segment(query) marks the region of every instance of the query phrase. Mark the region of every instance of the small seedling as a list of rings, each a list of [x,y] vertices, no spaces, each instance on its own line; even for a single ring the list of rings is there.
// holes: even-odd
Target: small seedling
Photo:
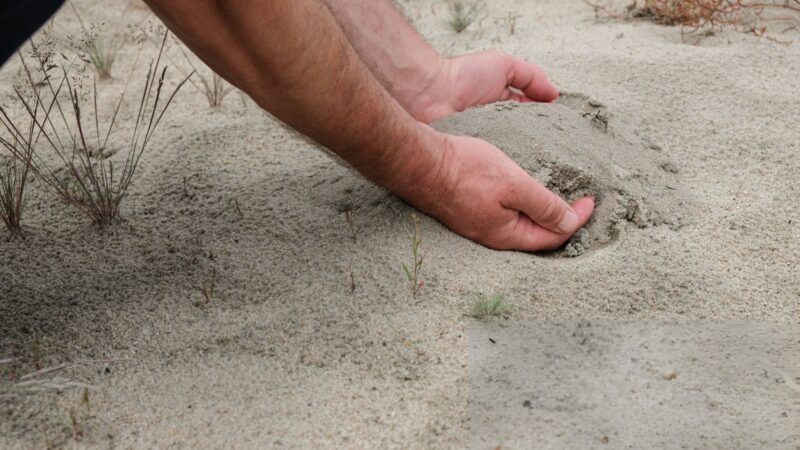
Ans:
[[[63,396],[63,392],[58,392],[57,397],[62,401],[55,401],[55,405],[62,409],[66,408],[67,418],[65,427],[75,442],[79,442],[85,437],[87,430],[87,425],[93,417],[91,413],[89,391],[89,387],[83,387],[83,389],[78,406],[64,406],[62,402],[67,402],[73,397],[69,396]]]
[[[411,242],[412,257],[413,259],[411,269],[404,263],[402,264],[402,268],[411,286],[412,294],[417,295],[423,285],[421,278],[421,274],[425,256],[420,247],[421,243],[422,243],[418,217],[414,214],[412,214],[412,220],[414,227],[414,231]]]
[[[353,213],[353,209],[347,209],[345,212],[345,217],[352,237],[353,243],[357,243],[357,233],[358,229],[354,222]]]
[[[499,318],[506,317],[510,314],[511,308],[505,301],[505,297],[500,294],[496,294],[489,297],[482,293],[477,293],[477,298],[470,311],[469,316],[481,320],[488,320],[497,317]]]
[[[514,15],[513,13],[509,12],[507,16],[506,16],[504,20],[509,36],[513,36],[516,32],[517,20],[523,16],[519,15]]]
[[[218,294],[217,289],[217,285],[220,279],[218,274],[216,268],[212,268],[211,275],[209,279],[203,282],[200,291],[203,296],[204,300],[196,302],[194,306],[204,306],[210,304],[212,300],[216,298]]]
[[[449,0],[449,13],[448,26],[457,33],[460,33],[467,29],[477,19],[480,8],[480,2],[476,0],[466,3],[460,0]]]
[[[69,413],[69,421],[72,439],[77,442],[81,440],[84,434],[85,429],[78,417],[78,412],[73,408],[69,408],[68,415]]]
[[[240,207],[240,205],[238,201],[238,198],[234,198],[234,206],[238,216],[240,220],[245,218],[245,217]]]

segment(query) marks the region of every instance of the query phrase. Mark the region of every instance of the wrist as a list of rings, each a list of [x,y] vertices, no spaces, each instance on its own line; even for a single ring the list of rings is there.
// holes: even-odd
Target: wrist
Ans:
[[[422,123],[418,123],[418,129],[414,136],[406,143],[404,148],[398,149],[397,154],[402,155],[396,170],[394,170],[392,178],[384,185],[393,193],[426,212],[430,212],[438,208],[438,204],[445,193],[448,184],[447,180],[451,178],[447,172],[449,166],[447,162],[449,141],[447,135],[441,133]]]
[[[452,112],[450,105],[444,104],[441,100],[449,88],[449,82],[453,66],[450,59],[437,54],[433,57],[428,57],[423,63],[419,64],[419,71],[413,76],[405,77],[402,82],[403,86],[397,88],[393,94],[404,108],[417,120],[426,124],[431,122],[436,118],[446,115]]]

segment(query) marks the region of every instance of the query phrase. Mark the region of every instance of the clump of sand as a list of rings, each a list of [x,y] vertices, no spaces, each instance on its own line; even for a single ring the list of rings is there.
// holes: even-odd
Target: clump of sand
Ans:
[[[576,95],[567,95],[562,104],[532,104],[504,103],[475,108],[447,117],[434,125],[438,130],[452,134],[481,138],[499,147],[536,179],[568,201],[588,195],[595,196],[597,205],[591,220],[555,255],[578,256],[589,250],[609,244],[627,227],[647,228],[653,226],[666,225],[676,229],[686,223],[688,210],[686,193],[682,191],[675,178],[677,166],[663,157],[658,151],[639,142],[632,142],[614,132],[607,113],[600,104]]]

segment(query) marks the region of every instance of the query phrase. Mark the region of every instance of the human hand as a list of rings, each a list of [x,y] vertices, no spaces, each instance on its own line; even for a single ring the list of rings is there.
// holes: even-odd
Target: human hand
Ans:
[[[587,222],[594,208],[594,199],[590,197],[579,199],[570,206],[562,199],[537,182],[499,149],[482,140],[471,138],[439,135],[444,137],[444,152],[442,162],[436,173],[424,181],[408,201],[438,219],[453,231],[493,249],[533,251],[552,250],[561,246],[581,227]]]
[[[559,97],[559,91],[548,79],[543,70],[536,65],[514,57],[504,52],[494,50],[439,60],[441,67],[434,72],[424,91],[412,101],[403,102],[411,114],[419,121],[429,123],[452,113],[462,111],[470,107],[501,101],[511,100],[521,102],[550,102]]]

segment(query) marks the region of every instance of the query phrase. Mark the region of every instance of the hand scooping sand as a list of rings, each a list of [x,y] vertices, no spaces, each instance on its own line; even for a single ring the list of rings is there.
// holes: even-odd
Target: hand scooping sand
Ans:
[[[500,52],[488,52],[448,59],[442,57],[417,34],[389,0],[319,0],[218,2],[210,0],[145,0],[155,13],[209,66],[282,121],[335,152],[366,177],[433,216],[458,233],[492,248],[534,251],[558,248],[589,219],[594,207],[594,198],[584,197],[570,205],[537,182],[495,146],[480,140],[448,135],[430,128],[427,123],[473,106],[504,100],[550,102],[560,94],[539,67]],[[2,54],[10,54],[5,46],[20,44],[20,30],[9,30]],[[58,1],[41,1],[42,9],[52,8]],[[43,17],[40,13],[27,19]]]

